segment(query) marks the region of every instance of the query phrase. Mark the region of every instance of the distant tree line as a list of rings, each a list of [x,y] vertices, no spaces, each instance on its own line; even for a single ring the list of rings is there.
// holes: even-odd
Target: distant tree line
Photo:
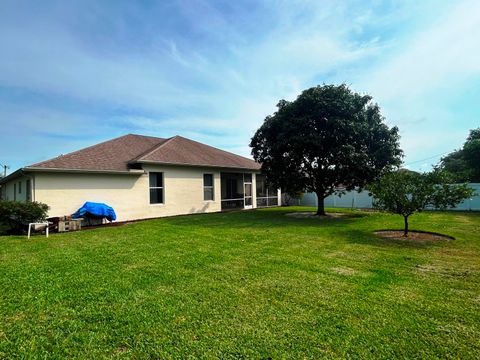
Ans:
[[[454,151],[441,159],[439,166],[439,168],[455,176],[456,181],[461,182],[480,182],[480,128],[471,130],[462,148]]]

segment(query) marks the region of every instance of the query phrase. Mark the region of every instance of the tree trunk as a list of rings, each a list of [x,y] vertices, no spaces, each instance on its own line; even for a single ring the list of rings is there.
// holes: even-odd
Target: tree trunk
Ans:
[[[404,236],[407,237],[408,237],[408,216],[404,216]]]
[[[318,204],[317,211],[316,215],[322,216],[326,215],[324,205],[324,193],[322,192],[316,192],[317,196]]]

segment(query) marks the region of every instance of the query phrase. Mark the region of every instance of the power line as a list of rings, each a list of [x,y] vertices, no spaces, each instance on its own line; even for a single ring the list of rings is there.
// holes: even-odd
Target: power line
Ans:
[[[432,159],[437,158],[437,157],[445,155],[451,153],[449,152],[451,151],[439,154],[426,158],[418,160],[411,162],[410,162],[404,165],[410,165],[421,162]]]

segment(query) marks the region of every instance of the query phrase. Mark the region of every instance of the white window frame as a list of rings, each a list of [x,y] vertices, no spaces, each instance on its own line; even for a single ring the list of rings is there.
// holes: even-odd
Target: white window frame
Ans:
[[[164,205],[165,203],[165,179],[164,172],[162,171],[150,171],[148,174],[149,185],[148,200],[150,205],[153,206]],[[160,203],[151,203],[150,192],[151,189],[162,189],[162,202]],[[156,186],[150,186],[150,173],[152,173],[161,174],[162,178],[162,182],[163,186],[160,187]]]
[[[252,209],[253,207],[253,196],[254,192],[253,185],[253,180],[254,174],[252,173],[243,173],[243,184],[244,204],[244,209]],[[246,185],[250,185],[251,194],[248,197],[246,194],[246,190],[245,192],[246,186]],[[250,175],[250,181],[245,181],[246,175]],[[246,205],[247,202],[246,199],[249,198],[251,203],[250,205]]]
[[[215,177],[213,173],[204,173],[202,177],[203,185],[203,201],[206,202],[214,202],[215,200],[215,190],[214,192]],[[205,189],[207,188],[211,188],[212,192],[212,199],[205,199]],[[205,175],[211,175],[212,179],[212,185],[210,186],[206,186],[205,183]]]

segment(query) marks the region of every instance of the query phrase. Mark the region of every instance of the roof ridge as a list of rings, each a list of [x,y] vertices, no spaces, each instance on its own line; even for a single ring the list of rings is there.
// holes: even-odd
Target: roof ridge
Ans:
[[[26,166],[26,168],[33,167],[34,167],[45,162],[54,160],[68,155],[72,155],[88,149],[91,149],[112,141],[117,140],[128,136],[135,135],[133,134],[126,134],[121,136],[95,144],[86,147],[81,149],[64,154],[45,160]]]
[[[179,137],[180,136],[176,135],[175,136],[168,138],[163,142],[154,146],[150,149],[145,152],[146,153],[141,154],[135,158],[128,162],[133,162],[141,160],[143,157],[147,156],[156,151],[164,145],[168,143],[172,140],[177,137]]]
[[[178,137],[201,145],[209,147],[216,150],[236,156],[236,157],[240,157],[247,160],[254,161],[255,163],[255,160],[251,159],[241,155],[236,154],[226,150],[221,149],[217,147],[212,146],[207,144],[202,143],[198,141],[183,137],[184,136],[177,135],[174,137]]]
[[[155,136],[146,135],[131,133],[127,134],[123,136],[134,136],[146,138],[152,138],[161,140],[165,140],[165,138],[163,138]]]

